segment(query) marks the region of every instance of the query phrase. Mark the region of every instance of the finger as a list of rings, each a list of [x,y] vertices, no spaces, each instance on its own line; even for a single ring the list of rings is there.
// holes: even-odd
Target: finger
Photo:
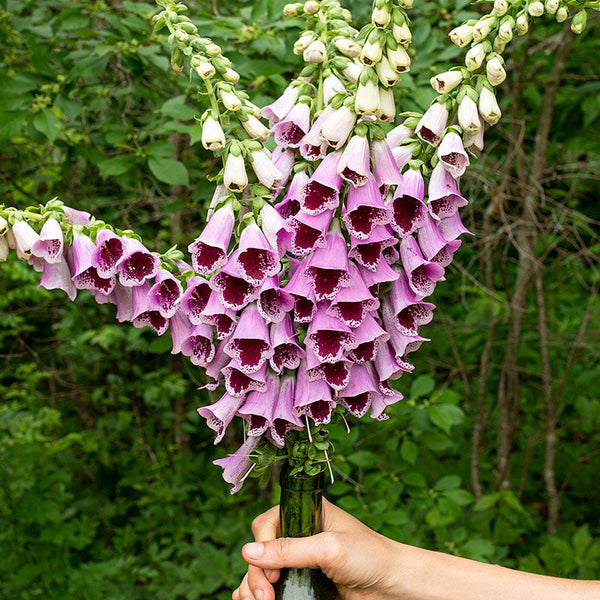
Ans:
[[[262,568],[253,566],[249,566],[247,575],[249,588],[252,592],[256,600],[265,600],[273,596],[273,590],[270,581],[266,576]]]
[[[279,510],[279,506],[275,506],[270,509],[255,519],[252,524],[252,528],[256,542],[265,542],[276,539],[278,534],[280,517]],[[267,569],[263,571],[264,576],[269,583],[274,583],[279,579],[280,573],[278,569],[274,570]],[[259,586],[264,585],[264,581],[261,581],[258,573],[253,573],[251,584],[252,590],[254,585]]]
[[[248,575],[245,576],[241,583],[239,589],[238,587],[239,593],[239,600],[263,600],[259,598],[255,598],[254,594],[251,592],[248,581]]]
[[[232,594],[232,600],[240,600],[240,592],[238,587]]]

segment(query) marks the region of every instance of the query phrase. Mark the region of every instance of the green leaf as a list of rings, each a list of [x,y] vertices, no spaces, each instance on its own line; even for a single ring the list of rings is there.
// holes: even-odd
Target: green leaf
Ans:
[[[177,160],[159,157],[149,156],[148,165],[152,174],[160,181],[172,185],[180,185],[189,186],[189,174],[184,164]]]
[[[54,143],[61,129],[61,122],[48,108],[43,111],[35,115],[33,119],[33,124],[36,130],[45,135],[51,143]]]
[[[24,110],[20,112],[12,113],[0,113],[0,139],[9,139],[18,134],[26,120],[27,114]]]
[[[474,505],[473,510],[478,511],[482,511],[487,510],[495,506],[499,502],[501,495],[499,491],[494,493],[485,495],[478,499]]]
[[[401,479],[407,486],[416,487],[426,487],[426,481],[424,477],[421,473],[414,471],[409,471],[401,475]]]
[[[186,96],[179,96],[169,100],[163,104],[160,110],[162,115],[175,119],[186,120],[192,120],[197,113],[197,110],[184,104]]]
[[[404,440],[401,446],[400,450],[400,454],[402,458],[406,461],[411,464],[415,464],[418,454],[418,449],[417,445],[413,442],[409,440]]]
[[[128,171],[136,162],[136,155],[125,154],[103,160],[98,163],[100,174],[103,177],[115,176],[120,175]]]
[[[421,375],[414,379],[411,386],[410,395],[411,399],[416,399],[420,397],[426,396],[431,393],[434,389],[435,385],[435,381],[431,376],[427,375]]]
[[[462,550],[467,557],[475,559],[488,558],[494,555],[495,547],[491,541],[481,538],[473,538],[467,542],[462,546]]]
[[[461,478],[457,475],[446,475],[439,479],[434,486],[434,490],[439,491],[443,491],[455,489],[459,488],[461,483]]]
[[[373,464],[375,456],[372,452],[366,451],[359,451],[351,454],[347,457],[349,462],[358,466],[366,467]]]
[[[466,506],[473,502],[473,495],[467,491],[462,489],[452,489],[452,490],[443,491],[443,495],[450,500],[460,506]]]
[[[202,125],[198,122],[194,124],[194,125],[190,127],[189,131],[190,139],[190,146],[192,146],[201,140],[202,132]]]
[[[383,513],[383,522],[393,525],[399,526],[404,525],[409,522],[409,517],[407,511],[400,509],[391,511],[387,511]]]
[[[154,354],[163,354],[169,351],[172,347],[172,339],[169,334],[165,334],[160,337],[153,340],[150,344],[147,351]]]
[[[462,410],[454,405],[446,404],[436,404],[429,407],[428,410],[429,417],[433,424],[442,429],[445,433],[449,433],[453,425],[463,422],[464,418],[464,414]]]

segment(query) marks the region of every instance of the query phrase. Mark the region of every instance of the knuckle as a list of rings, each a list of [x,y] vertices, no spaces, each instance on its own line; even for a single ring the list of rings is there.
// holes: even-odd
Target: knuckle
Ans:
[[[323,567],[336,563],[341,556],[342,552],[342,545],[340,539],[335,533],[329,532],[320,534],[321,542],[319,546],[320,562]]]
[[[262,526],[264,520],[264,516],[262,514],[258,516],[252,521],[251,527],[252,533],[256,536],[260,530]]]
[[[272,547],[273,551],[274,558],[280,560],[284,560],[287,555],[289,546],[289,542],[287,538],[277,538],[273,543]]]

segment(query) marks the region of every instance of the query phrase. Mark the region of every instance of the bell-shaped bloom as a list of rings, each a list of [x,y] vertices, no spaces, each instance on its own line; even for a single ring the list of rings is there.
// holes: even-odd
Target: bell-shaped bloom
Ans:
[[[273,414],[278,400],[279,384],[277,376],[271,374],[266,377],[265,391],[251,391],[238,411],[238,413],[248,424],[248,434],[252,436],[262,436],[273,423]]]
[[[399,185],[396,191],[390,208],[391,216],[390,226],[402,237],[406,237],[412,234],[417,228],[422,226],[425,216],[427,212],[427,208],[424,202],[424,181],[419,169],[414,169],[410,168],[404,174],[403,180]]]
[[[273,152],[271,158],[273,164],[281,174],[281,176],[278,180],[276,177],[273,187],[277,189],[277,195],[280,189],[285,186],[291,174],[295,161],[295,152],[291,149],[287,149],[277,146]]]
[[[31,248],[31,254],[36,257],[44,259],[45,262],[52,263],[60,263],[63,255],[63,233],[60,224],[53,218],[49,218],[44,224],[41,230],[38,238],[33,244]]]
[[[223,479],[228,483],[233,484],[231,494],[235,493],[241,489],[245,477],[254,464],[250,458],[252,452],[258,445],[260,441],[259,437],[248,436],[243,445],[232,455],[225,458],[213,461],[213,464],[223,467]]]
[[[463,143],[465,150],[473,156],[478,157],[480,153],[484,147],[484,128],[482,127],[476,134],[472,135],[465,135]]]
[[[240,251],[237,250],[231,254],[227,263],[210,281],[210,285],[212,289],[218,292],[220,301],[228,308],[236,311],[242,308],[258,297],[260,288],[246,280],[246,276],[242,271],[237,261],[237,257]]]
[[[283,173],[278,169],[265,149],[260,149],[262,150],[250,151],[250,157],[251,165],[259,182],[270,189],[280,187],[284,179]]]
[[[394,266],[400,259],[400,255],[398,249],[394,246],[391,245],[383,249],[382,255],[389,265]]]
[[[367,184],[359,188],[350,188],[348,194],[346,208],[347,212],[342,218],[350,234],[354,237],[365,240],[368,239],[373,229],[378,225],[384,225],[390,222],[390,217],[388,208],[384,204],[380,190],[374,177],[370,174]]]
[[[372,271],[376,270],[383,251],[387,248],[396,244],[397,240],[394,236],[392,231],[385,226],[379,225],[373,228],[367,240],[361,240],[351,235],[351,249],[349,253],[349,258],[353,259],[363,267]]]
[[[88,226],[90,223],[91,216],[89,212],[78,210],[67,206],[63,206],[63,212],[66,218],[66,222],[71,225],[79,225]]]
[[[414,130],[405,126],[404,124],[401,124],[389,131],[386,138],[388,144],[390,148],[394,148],[399,145],[404,141],[413,136]]]
[[[404,360],[408,354],[419,349],[423,342],[430,341],[429,339],[418,335],[408,335],[398,330],[394,325],[393,320],[389,314],[390,313],[384,313],[384,325],[390,334],[390,344],[394,351],[395,355],[397,361]]]
[[[205,368],[206,374],[212,381],[203,386],[212,391],[216,390],[219,386],[223,377],[223,370],[231,361],[231,359],[224,351],[226,340],[217,345],[215,349],[214,355],[211,360],[207,363]],[[182,343],[182,353],[184,354],[185,347]]]
[[[348,352],[348,357],[356,363],[363,363],[372,361],[375,359],[379,345],[389,340],[390,334],[382,328],[372,314],[368,314],[357,328],[353,330],[356,346]]]
[[[352,333],[350,327],[334,316],[328,314],[326,305],[320,302],[314,317],[309,326],[305,342],[306,346],[312,350],[320,362],[334,363],[342,359],[347,352],[356,346],[354,335]]]
[[[285,253],[285,245],[284,240],[287,233],[287,226],[284,219],[274,207],[266,203],[260,211],[261,229],[271,248],[278,253],[280,259]]]
[[[494,93],[486,87],[484,86],[480,93],[478,104],[479,113],[483,119],[491,125],[495,125],[500,119],[502,114]]]
[[[428,188],[429,202],[429,207],[432,215],[436,218],[441,219],[451,217],[456,213],[459,208],[468,204],[467,200],[461,195],[457,182],[445,168],[440,161],[433,170],[430,179]]]
[[[225,386],[228,392],[235,396],[243,396],[251,391],[266,391],[267,386],[266,384],[267,362],[263,363],[262,367],[252,374],[248,374],[243,371],[240,364],[235,360],[231,360],[231,362],[221,369],[225,382]]]
[[[123,238],[126,250],[122,261],[118,264],[119,278],[121,284],[127,287],[132,287],[142,285],[145,281],[154,277],[158,271],[160,266],[160,261],[158,257],[146,249],[141,242],[133,238]]]
[[[63,290],[71,301],[75,300],[77,293],[76,289],[71,279],[71,274],[68,265],[64,256],[62,256],[59,262],[52,262],[44,261],[42,276],[39,287],[49,290],[54,289],[59,289]]]
[[[103,277],[110,277],[117,274],[119,265],[125,257],[126,248],[122,238],[108,229],[103,229],[98,232],[96,239],[96,247],[92,259],[93,266],[96,267],[98,274]]]
[[[112,292],[113,299],[117,309],[116,317],[119,322],[128,322],[132,320],[133,316],[133,295],[132,288],[123,286],[117,280],[115,287]]]
[[[359,364],[354,364],[351,369],[348,383],[345,388],[338,393],[338,402],[347,408],[348,412],[358,418],[363,417],[370,408],[374,395],[378,394],[378,387],[374,380],[376,376],[373,372],[371,365]]]
[[[318,301],[326,299],[332,300],[341,288],[351,285],[352,280],[350,275],[346,244],[339,227],[335,226],[326,236],[324,248],[317,248],[309,260],[304,276],[312,288]]]
[[[235,260],[241,274],[247,281],[256,286],[261,286],[267,277],[277,275],[281,267],[278,253],[272,248],[264,234],[255,222],[251,221],[249,225],[245,227],[241,234],[239,244],[239,249],[235,256]]]
[[[288,432],[293,429],[297,430],[302,429],[304,425],[302,421],[298,416],[294,414],[295,386],[295,375],[286,375],[280,379],[277,400],[272,415],[270,428],[266,431],[266,437],[275,445],[280,448],[285,447],[285,438]]]
[[[189,357],[192,364],[206,368],[211,365],[216,354],[216,350],[213,341],[213,332],[211,326],[206,324],[194,325],[190,333],[181,343],[181,353],[185,356]]]
[[[179,281],[169,272],[161,268],[156,275],[156,282],[151,288],[149,292],[149,304],[150,308],[156,310],[165,318],[171,318],[175,313],[181,301],[183,293],[183,289]]]
[[[172,341],[172,345],[171,354],[179,354],[181,351],[183,342],[192,334],[193,326],[190,322],[186,314],[179,310],[171,317],[169,324],[169,331]]]
[[[305,275],[308,265],[308,261],[303,261],[290,278],[288,284],[284,287],[285,292],[291,295],[294,299],[294,318],[299,323],[309,323],[312,319],[316,310],[316,298],[314,290]]]
[[[264,282],[261,288],[257,303],[259,311],[264,320],[270,323],[281,322],[284,318],[293,308],[295,303],[293,297],[288,293],[282,290],[279,285],[279,278],[275,276],[273,277],[268,277]]]
[[[330,74],[324,79],[323,84],[323,100],[325,105],[328,105],[333,96],[340,93],[346,93],[346,89],[340,80],[334,75]]]
[[[344,104],[342,107],[327,114],[327,118],[323,119],[319,131],[321,138],[336,150],[342,147],[346,142],[356,122],[357,117],[356,113]]]
[[[286,194],[281,202],[275,206],[275,209],[278,213],[286,222],[292,217],[298,213],[300,209],[300,196],[304,187],[308,181],[309,177],[305,170],[301,170],[295,174],[286,193]]]
[[[231,238],[235,222],[235,218],[232,203],[228,202],[214,213],[198,238],[187,247],[192,259],[192,263],[195,271],[202,274],[208,274],[227,263],[227,251]]]
[[[473,235],[463,224],[458,211],[453,216],[443,219],[438,222],[438,227],[444,238],[448,241],[456,240],[460,235],[465,234]]]
[[[403,397],[400,393],[388,386],[388,389],[394,393],[388,395],[382,393],[374,395],[372,401],[370,408],[370,413],[371,418],[381,421],[387,420],[389,417],[384,411],[388,406],[397,402],[403,399]],[[380,392],[382,387],[380,383]]]
[[[440,264],[435,258],[445,250],[449,251],[451,256],[462,243],[459,241],[447,241],[441,232],[438,225],[439,221],[434,220],[431,216],[427,215],[423,225],[417,232],[417,237],[418,243],[423,255],[428,260]]]
[[[182,309],[189,319],[192,324],[198,324],[202,323],[201,314],[206,307],[212,292],[208,282],[204,279],[198,276],[193,276],[189,280],[185,291],[181,300],[181,305]]]
[[[397,185],[402,182],[402,176],[396,163],[391,149],[386,140],[373,140],[370,145],[370,150],[373,163],[373,173],[378,186],[385,192],[393,185]]]
[[[197,319],[191,320],[193,324],[207,324],[215,327],[218,340],[226,339],[233,331],[236,325],[236,312],[233,310],[224,306],[216,292],[212,291],[205,307],[200,314]]]
[[[271,367],[275,372],[280,373],[286,368],[291,370],[295,369],[299,366],[301,361],[305,356],[305,352],[296,342],[291,319],[287,314],[284,319],[280,322],[273,323],[270,328],[270,339],[273,350],[273,355],[270,361]]]
[[[444,269],[439,265],[427,261],[423,256],[416,240],[411,235],[400,242],[400,255],[403,267],[406,273],[411,289],[421,298],[432,294],[438,281],[442,280],[444,276]]]
[[[167,330],[169,325],[169,321],[150,305],[150,299],[149,294],[150,290],[150,286],[146,281],[141,285],[135,286],[132,291],[133,313],[131,319],[133,325],[137,328],[142,328],[146,326],[152,327],[159,336],[164,334]]]
[[[413,158],[415,146],[412,142],[407,144],[403,144],[392,149],[392,157],[396,166],[399,170],[409,163]]]
[[[444,167],[450,174],[455,179],[463,175],[470,163],[468,156],[464,148],[461,137],[455,131],[449,131],[444,137],[438,148],[438,156]]]
[[[198,414],[205,419],[209,428],[217,433],[214,443],[217,444],[221,441],[230,422],[231,422],[244,401],[244,397],[235,397],[225,393],[217,402],[211,405],[203,407],[197,409]]]
[[[16,221],[12,227],[12,231],[16,245],[17,257],[20,259],[26,259],[32,256],[32,248],[38,240],[39,236],[35,230],[25,221]]]
[[[290,85],[279,98],[269,105],[265,106],[261,111],[263,117],[268,119],[270,127],[272,127],[286,117],[295,105],[299,95],[300,87],[296,85]]]
[[[244,157],[233,152],[229,152],[226,158],[223,175],[223,181],[225,186],[230,190],[234,192],[240,192],[244,190],[248,184],[248,178],[245,165]]]
[[[470,135],[476,134],[482,126],[481,120],[476,102],[467,95],[466,94],[459,104],[458,111],[458,121],[465,134]]]
[[[336,403],[332,398],[330,387],[324,381],[318,380],[309,380],[306,371],[306,365],[302,364],[298,369],[297,373],[294,397],[294,406],[293,411],[296,416],[306,415],[312,419],[316,425],[321,425],[330,422],[332,413]]]
[[[329,106],[323,110],[319,116],[314,122],[306,136],[303,139],[299,147],[300,155],[307,160],[314,161],[322,159],[326,154],[328,143],[322,139],[320,132],[322,124],[336,111]]]
[[[324,380],[331,388],[337,391],[341,390],[347,385],[349,378],[350,368],[353,363],[348,359],[344,357],[335,362],[329,363],[321,362],[316,353],[307,345],[306,352],[306,375],[309,380],[314,381]]]
[[[375,115],[380,109],[381,103],[378,83],[373,81],[369,80],[364,84],[359,80],[359,82],[355,97],[355,105],[354,105],[356,113],[362,115]]]
[[[299,147],[304,137],[308,132],[310,128],[310,108],[307,104],[300,102],[293,107],[286,117],[272,127],[272,132],[276,143],[281,146],[295,148]]]
[[[225,346],[225,352],[235,360],[240,370],[246,374],[254,373],[273,356],[273,350],[270,343],[268,326],[258,309],[256,303],[251,303],[242,312],[232,337]]]
[[[113,290],[116,284],[116,278],[113,276],[109,278],[104,278],[99,276],[96,269],[92,264],[92,257],[96,247],[90,238],[81,233],[74,231],[73,238],[73,257],[72,280],[75,288],[93,290],[106,294],[110,294]]]
[[[399,277],[397,272],[389,266],[386,260],[382,257],[377,264],[375,270],[367,269],[363,267],[358,267],[362,278],[373,297],[378,297],[379,293],[379,284],[394,281]]]
[[[337,169],[340,158],[340,152],[328,154],[321,162],[304,187],[300,197],[300,203],[303,210],[309,214],[317,215],[329,209],[336,209],[339,203],[339,191],[342,185],[342,179],[337,172]]]
[[[425,113],[417,125],[415,131],[418,137],[435,147],[440,143],[442,136],[447,124],[449,116],[449,112],[445,104],[436,101]]]
[[[368,141],[366,137],[359,135],[354,135],[350,140],[343,151],[338,164],[337,171],[342,178],[351,183],[354,188],[362,186],[366,184],[370,175],[370,158]]]
[[[288,226],[291,231],[290,244],[291,252],[298,257],[306,256],[316,249],[325,247],[326,243],[325,237],[331,223],[335,210],[329,209],[317,215],[311,215],[302,210],[288,220]]]
[[[374,362],[375,369],[381,382],[400,378],[404,372],[411,372],[414,368],[409,363],[403,362],[399,362],[396,358],[393,350],[388,342],[381,344]],[[380,385],[380,392],[381,390],[381,383]]]
[[[354,264],[349,264],[349,271],[352,281],[350,286],[341,288],[327,310],[328,314],[336,317],[348,326],[352,328],[359,327],[368,312],[379,309],[379,300],[373,297],[363,280],[358,269]]]

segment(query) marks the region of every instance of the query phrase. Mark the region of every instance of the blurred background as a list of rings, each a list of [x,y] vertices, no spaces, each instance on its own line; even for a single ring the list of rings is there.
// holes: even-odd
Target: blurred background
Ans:
[[[600,579],[600,344],[599,258],[600,254],[600,22],[590,16],[587,32],[578,37],[548,17],[512,45],[507,63],[508,80],[500,93],[503,121],[486,134],[486,150],[463,178],[463,191],[470,200],[462,219],[475,236],[467,238],[432,299],[437,306],[434,322],[422,331],[431,341],[414,355],[415,371],[397,382],[406,400],[389,408],[388,422],[350,421],[350,435],[342,427],[330,427],[337,451],[328,497],[386,535],[416,545],[541,573]],[[39,275],[12,256],[0,269],[0,599],[227,599],[245,570],[238,550],[249,539],[251,518],[278,500],[277,483],[261,487],[252,479],[232,498],[213,460],[237,448],[241,432],[231,428],[220,448],[195,408],[211,402],[198,369],[179,356],[170,356],[171,338],[116,323],[113,306],[99,306],[86,291],[72,304],[62,294],[38,289]],[[213,187],[208,176],[219,168],[199,142],[200,130],[194,119],[207,105],[195,81],[170,71],[165,35],[150,33],[151,2],[95,0],[0,0],[0,202],[21,208],[57,197],[120,228],[134,228],[151,249],[162,251],[177,243],[184,249],[202,228]],[[291,52],[301,21],[281,18],[282,0],[190,2],[193,21],[224,48],[256,105],[264,105],[278,96],[300,63]],[[462,51],[449,43],[446,33],[480,8],[465,1],[414,2],[412,68],[396,90],[400,111],[425,110],[434,96],[428,78],[462,60]],[[369,14],[368,2],[345,2],[361,26]]]

